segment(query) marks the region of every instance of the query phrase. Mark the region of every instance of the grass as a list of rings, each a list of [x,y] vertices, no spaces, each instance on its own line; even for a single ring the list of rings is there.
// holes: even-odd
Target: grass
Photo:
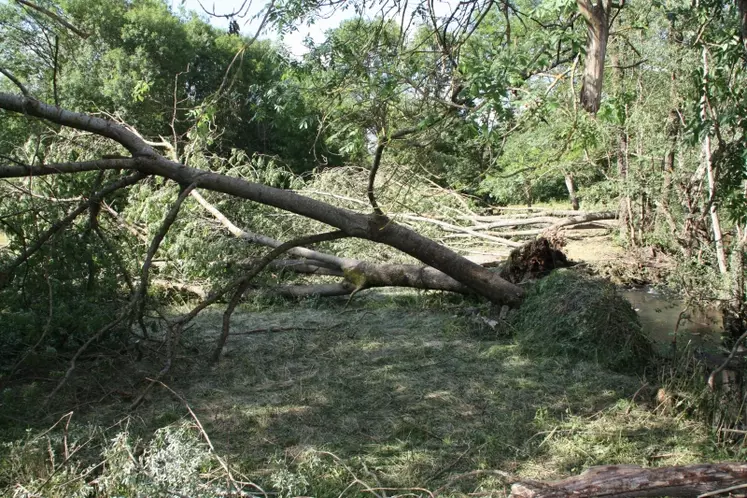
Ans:
[[[409,292],[387,293],[378,291],[357,298],[347,309],[342,301],[308,301],[265,309],[247,307],[237,314],[223,360],[214,368],[204,363],[220,331],[222,309],[209,309],[188,334],[184,355],[166,383],[187,400],[222,456],[254,482],[285,495],[337,496],[350,484],[354,473],[363,481],[387,487],[436,489],[447,484],[448,495],[496,489],[499,497],[508,490],[505,482],[488,474],[449,483],[455,476],[478,469],[496,469],[527,478],[548,479],[566,476],[593,465],[623,463],[662,465],[717,460],[735,456],[715,446],[707,427],[683,419],[654,413],[646,405],[648,394],[638,394],[637,405],[629,401],[643,383],[638,377],[605,371],[595,363],[523,354],[511,338],[501,337],[462,313],[465,302]],[[105,428],[124,416],[131,398],[118,394],[143,388],[135,382],[160,367],[156,364],[125,367],[100,365],[82,369],[66,391],[65,411],[77,402],[77,424]],[[164,390],[155,388],[131,420],[129,430],[147,437],[155,428],[172,425],[188,417],[184,405]],[[277,332],[239,334],[278,326]]]
[[[528,354],[557,356],[561,355],[595,361],[604,367],[620,371],[640,372],[653,358],[653,347],[648,338],[644,335],[636,312],[609,281],[566,269],[561,269],[536,282],[528,292],[516,318],[517,341]]]

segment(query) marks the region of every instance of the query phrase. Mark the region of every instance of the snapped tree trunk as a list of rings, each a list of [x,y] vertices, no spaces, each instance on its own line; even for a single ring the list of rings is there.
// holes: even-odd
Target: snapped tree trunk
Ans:
[[[587,24],[587,38],[586,55],[580,97],[580,101],[584,109],[591,114],[596,114],[600,106],[602,92],[606,51],[609,34],[609,28],[608,19],[610,7],[610,0],[577,0],[577,5]]]
[[[565,176],[565,183],[568,191],[569,197],[571,204],[573,210],[576,211],[580,209],[578,198],[576,192],[573,178],[572,174],[568,173]]]

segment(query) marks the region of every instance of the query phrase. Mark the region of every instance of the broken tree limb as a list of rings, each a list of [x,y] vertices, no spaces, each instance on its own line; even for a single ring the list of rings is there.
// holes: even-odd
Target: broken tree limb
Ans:
[[[552,228],[558,228],[587,222],[614,219],[617,219],[617,213],[609,211],[597,212],[571,216],[566,218],[559,218],[551,216],[539,216],[535,217],[510,219],[500,218],[496,221],[468,227],[472,230],[491,230],[497,228],[530,225],[548,224]]]
[[[332,265],[331,269],[338,269],[350,285],[338,286],[333,290],[323,288],[324,295],[346,295],[355,291],[375,287],[397,286],[431,290],[439,290],[470,294],[470,288],[464,285],[440,271],[423,265],[393,264],[377,264],[349,258],[343,258],[301,247],[292,247],[286,253],[320,262],[325,265]],[[232,222],[214,206],[194,190],[192,196],[234,235],[248,241],[275,248],[282,244],[275,239],[245,231]],[[305,289],[301,295],[309,295]],[[311,291],[311,295],[320,293]]]
[[[713,496],[714,492],[747,488],[747,463],[721,463],[655,468],[644,468],[633,465],[617,465],[594,467],[577,476],[553,482],[545,482],[525,481],[513,484],[510,498],[558,498],[572,496],[578,498],[603,497],[608,498],[627,497],[669,496],[682,497]]]
[[[209,212],[233,235],[244,240],[272,248],[277,248],[283,243],[270,237],[265,236],[246,231],[236,225],[218,209],[208,201],[195,189],[191,194],[194,199],[205,209]],[[302,247],[292,247],[286,253],[298,257],[313,260],[317,260],[334,266],[340,269],[344,264],[346,259],[332,255],[312,250]]]
[[[291,271],[295,273],[307,274],[323,276],[329,276],[344,277],[344,272],[338,268],[330,268],[322,262],[311,260],[275,260],[268,266],[274,269]]]
[[[494,207],[490,209],[493,211],[504,211],[509,213],[513,216],[531,215],[532,216],[559,216],[557,217],[568,216],[583,215],[589,213],[586,211],[562,210],[558,210],[542,207],[515,207]],[[497,221],[506,217],[508,214],[496,214],[492,215],[457,216],[456,218],[469,220],[479,222],[486,222]]]
[[[511,247],[519,247],[523,244],[503,238],[485,234],[476,231],[477,227],[463,227],[442,221],[424,217],[411,215],[401,215],[402,219],[407,219],[413,221],[425,222],[435,224],[449,231],[460,232],[468,234],[475,237],[480,238],[494,242]]]
[[[616,219],[618,217],[618,213],[613,211],[605,211],[607,212],[589,213],[582,215],[574,216],[555,222],[548,228],[553,229],[595,221]]]

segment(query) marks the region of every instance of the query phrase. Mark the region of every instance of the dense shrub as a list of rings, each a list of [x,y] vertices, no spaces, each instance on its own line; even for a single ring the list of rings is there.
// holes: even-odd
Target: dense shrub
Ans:
[[[598,362],[602,366],[615,370],[629,370],[644,365],[652,355],[652,346],[642,331],[637,315],[628,302],[618,294],[614,285],[605,280],[589,277],[570,270],[557,270],[546,278],[538,281],[530,290],[518,313],[516,326],[518,342],[527,353],[546,355],[564,355],[568,357]]]

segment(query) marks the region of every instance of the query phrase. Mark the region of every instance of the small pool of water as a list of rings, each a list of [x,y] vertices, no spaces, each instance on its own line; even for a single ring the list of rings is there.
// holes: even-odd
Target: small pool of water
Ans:
[[[680,314],[684,308],[684,302],[680,299],[670,297],[651,287],[644,287],[636,289],[621,289],[621,295],[629,301],[638,314],[644,331],[656,342],[662,344],[669,344],[673,342],[673,336]],[[689,341],[698,346],[710,348],[715,348],[719,346],[721,339],[722,326],[720,313],[713,309],[688,309],[683,316],[678,329],[677,346],[683,346]]]

